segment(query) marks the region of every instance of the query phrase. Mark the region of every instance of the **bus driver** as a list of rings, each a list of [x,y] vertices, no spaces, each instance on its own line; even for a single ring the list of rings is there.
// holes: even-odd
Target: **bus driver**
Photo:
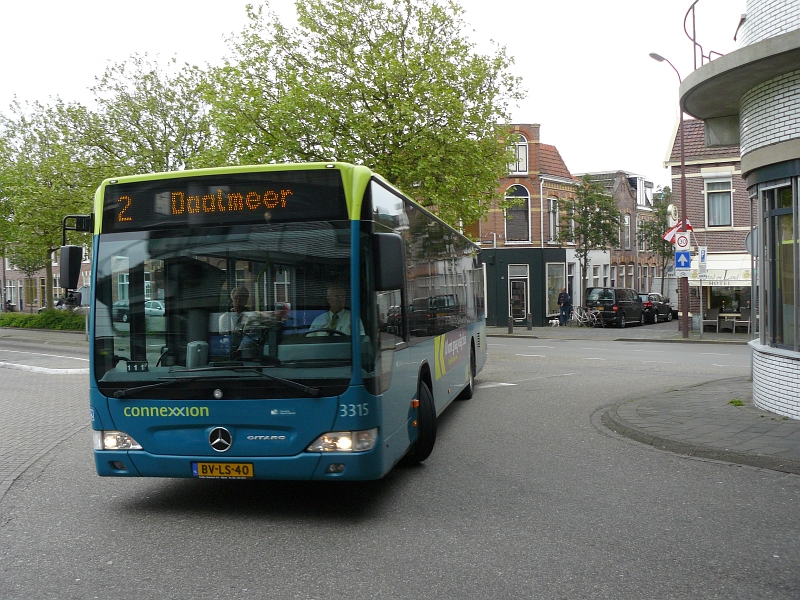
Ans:
[[[315,318],[310,327],[311,330],[333,330],[338,331],[346,335],[351,335],[351,315],[350,311],[344,308],[347,296],[345,287],[341,284],[335,283],[329,286],[327,293],[327,299],[330,309],[324,313]],[[365,331],[363,325],[359,319],[360,327],[360,335],[365,335]],[[310,335],[326,335],[325,331],[320,333]]]

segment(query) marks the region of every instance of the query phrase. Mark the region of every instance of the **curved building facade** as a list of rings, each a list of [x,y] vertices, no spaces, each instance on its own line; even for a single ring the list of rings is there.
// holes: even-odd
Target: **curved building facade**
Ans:
[[[800,3],[795,0],[748,0],[739,49],[704,65],[689,75],[680,86],[681,104],[685,112],[705,121],[706,144],[736,143],[741,147],[741,169],[755,216],[750,246],[756,257],[755,282],[757,286],[757,335],[751,342],[753,354],[753,401],[760,407],[785,416],[800,419],[800,231],[799,209],[800,185]]]

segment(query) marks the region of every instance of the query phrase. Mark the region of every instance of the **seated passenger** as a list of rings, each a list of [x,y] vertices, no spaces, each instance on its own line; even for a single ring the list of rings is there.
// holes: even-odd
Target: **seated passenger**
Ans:
[[[351,335],[351,315],[350,311],[344,308],[346,300],[346,290],[343,285],[334,283],[330,285],[327,292],[327,301],[331,309],[315,318],[310,327],[311,330],[333,330],[338,331],[346,335]],[[359,319],[360,327],[360,335],[365,335],[365,331],[363,325]],[[323,331],[313,335],[331,335]]]
[[[249,300],[249,289],[243,285],[232,289],[231,294],[232,308],[227,312],[222,314],[219,318],[219,333],[224,335],[228,334],[231,335],[231,348],[236,349],[242,341],[243,333],[254,313],[247,310],[247,304]]]

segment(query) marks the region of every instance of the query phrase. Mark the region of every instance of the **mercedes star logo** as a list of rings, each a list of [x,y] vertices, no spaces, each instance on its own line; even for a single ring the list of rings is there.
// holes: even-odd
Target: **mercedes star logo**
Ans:
[[[224,427],[216,427],[209,433],[209,443],[214,450],[218,452],[225,452],[232,446],[232,437],[230,432]]]

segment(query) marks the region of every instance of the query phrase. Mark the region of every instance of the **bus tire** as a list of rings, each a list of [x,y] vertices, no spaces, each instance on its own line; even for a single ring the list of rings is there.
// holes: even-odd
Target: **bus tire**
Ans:
[[[418,437],[407,453],[406,458],[407,462],[411,464],[419,463],[428,458],[432,451],[435,443],[436,435],[436,414],[433,396],[429,388],[424,382],[420,382],[419,389],[418,426]]]
[[[462,391],[457,398],[459,400],[468,400],[472,398],[474,394],[474,382],[476,370],[476,361],[474,349],[473,345],[470,350],[469,379],[467,386]]]

